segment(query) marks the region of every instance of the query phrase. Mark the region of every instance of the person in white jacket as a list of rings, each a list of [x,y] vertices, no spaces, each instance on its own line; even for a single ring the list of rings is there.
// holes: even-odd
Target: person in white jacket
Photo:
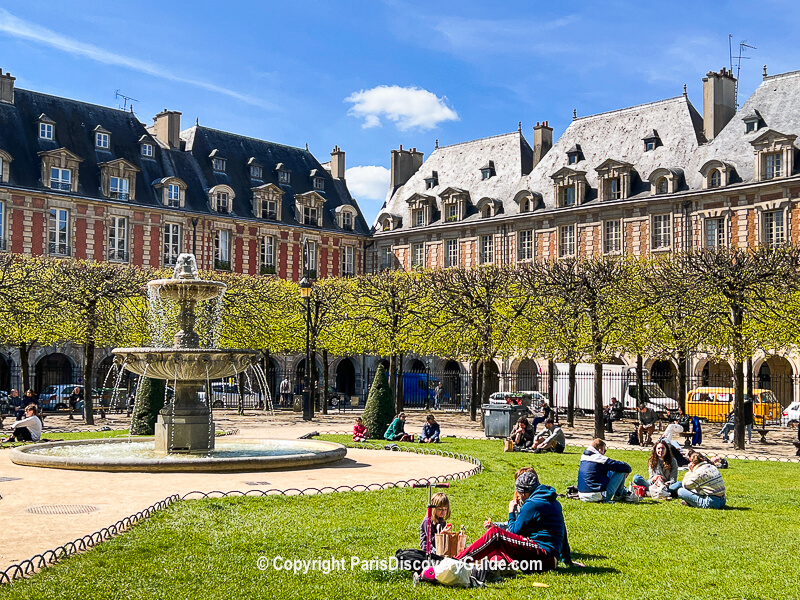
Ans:
[[[43,426],[42,422],[38,416],[38,407],[34,404],[29,404],[24,408],[25,416],[11,425],[13,431],[11,436],[3,441],[7,443],[15,441],[31,441],[36,442],[40,440]]]

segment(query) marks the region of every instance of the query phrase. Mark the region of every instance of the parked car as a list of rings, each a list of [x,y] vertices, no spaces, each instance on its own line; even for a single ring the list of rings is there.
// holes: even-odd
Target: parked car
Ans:
[[[783,410],[781,418],[781,425],[785,427],[791,424],[797,425],[800,424],[800,401],[795,401]]]
[[[239,388],[238,384],[221,382],[211,382],[212,394],[212,408],[237,408],[239,404]],[[258,407],[261,402],[261,395],[248,389],[244,389],[244,406],[250,408]],[[206,401],[206,394],[204,389],[198,392],[198,399],[205,404]]]
[[[690,416],[696,416],[711,422],[724,422],[732,409],[732,405],[734,398],[734,388],[727,387],[699,387],[688,392],[686,400],[686,413]],[[763,389],[753,389],[753,408],[754,422],[758,424],[776,422],[782,418],[783,409],[772,391]]]
[[[39,395],[39,409],[48,411],[63,410],[69,408],[69,398],[75,388],[79,388],[83,393],[83,385],[79,384],[63,384],[59,385],[52,385],[45,388]],[[97,394],[96,390],[94,393]]]

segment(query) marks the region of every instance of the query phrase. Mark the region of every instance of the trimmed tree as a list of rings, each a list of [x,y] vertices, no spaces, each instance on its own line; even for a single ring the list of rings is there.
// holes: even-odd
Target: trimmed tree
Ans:
[[[139,384],[137,394],[134,411],[132,415],[130,430],[131,435],[154,435],[158,412],[164,407],[165,381],[157,379],[143,378]]]
[[[362,418],[370,438],[376,438],[381,439],[394,417],[394,403],[392,391],[388,383],[386,371],[384,365],[379,365],[376,372],[366,403]]]

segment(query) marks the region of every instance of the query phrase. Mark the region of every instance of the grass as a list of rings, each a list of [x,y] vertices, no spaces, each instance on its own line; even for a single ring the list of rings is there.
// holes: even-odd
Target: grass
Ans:
[[[587,569],[560,568],[554,573],[513,578],[472,591],[429,586],[412,587],[409,573],[349,570],[350,555],[366,559],[391,557],[398,548],[416,547],[427,498],[425,490],[401,489],[304,497],[235,498],[180,502],[131,529],[128,533],[41,572],[30,579],[0,587],[0,599],[65,598],[269,598],[439,598],[477,596],[483,598],[535,597],[566,599],[643,598],[796,598],[797,581],[792,559],[800,554],[800,504],[797,493],[797,464],[733,461],[725,473],[730,509],[719,511],[691,509],[674,502],[598,505],[562,500],[574,558],[588,564]],[[455,526],[465,523],[470,540],[480,535],[484,518],[504,519],[514,470],[533,463],[544,483],[554,485],[559,492],[575,482],[580,450],[570,447],[565,455],[502,454],[499,441],[445,439],[439,449],[475,455],[482,460],[486,471],[465,481],[454,482],[449,490]],[[347,571],[317,572],[302,574],[255,568],[259,556],[307,559],[346,557]],[[634,472],[646,472],[646,453],[610,450],[609,455],[632,463]],[[549,584],[548,588],[531,588],[533,581]],[[325,436],[343,442],[345,437]]]
[[[86,439],[109,438],[128,437],[128,429],[123,430],[99,431],[72,432],[70,433],[52,432],[44,430],[42,435],[45,439],[52,440],[77,440]],[[12,442],[10,443],[0,443],[0,448],[5,448],[25,445],[25,443],[19,442]],[[10,430],[1,431],[3,440],[10,434]]]

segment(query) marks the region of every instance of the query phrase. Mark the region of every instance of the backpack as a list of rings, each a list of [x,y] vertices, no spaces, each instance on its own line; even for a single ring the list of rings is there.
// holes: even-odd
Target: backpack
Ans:
[[[632,445],[639,445],[639,440],[637,431],[630,432],[627,444]]]
[[[410,571],[418,574],[424,571],[427,567],[435,565],[442,560],[442,557],[432,553],[429,557],[423,550],[417,549],[400,549],[394,554],[398,561],[398,565],[400,569]]]

